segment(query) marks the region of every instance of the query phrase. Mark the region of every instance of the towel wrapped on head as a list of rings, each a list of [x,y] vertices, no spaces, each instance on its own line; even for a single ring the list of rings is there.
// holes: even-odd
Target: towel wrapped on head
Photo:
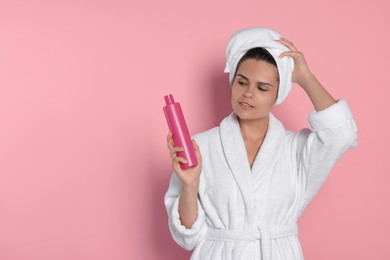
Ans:
[[[291,50],[284,45],[276,41],[282,37],[279,33],[272,29],[264,27],[254,27],[241,30],[236,32],[230,37],[226,50],[226,65],[224,71],[226,73],[230,73],[229,78],[230,86],[232,86],[238,63],[245,53],[250,49],[258,47],[261,47],[265,49],[272,55],[276,62],[279,75],[279,82],[278,97],[275,103],[277,105],[283,102],[290,92],[292,88],[292,84],[291,79],[294,66],[294,59],[286,56],[282,58],[277,57],[283,52]]]

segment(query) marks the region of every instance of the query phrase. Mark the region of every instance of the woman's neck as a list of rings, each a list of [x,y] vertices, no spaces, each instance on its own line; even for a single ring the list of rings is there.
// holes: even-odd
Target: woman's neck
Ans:
[[[254,120],[240,119],[239,117],[238,119],[240,126],[241,133],[245,141],[246,140],[252,142],[258,142],[263,140],[266,134],[268,128],[269,122],[269,116],[266,117]]]

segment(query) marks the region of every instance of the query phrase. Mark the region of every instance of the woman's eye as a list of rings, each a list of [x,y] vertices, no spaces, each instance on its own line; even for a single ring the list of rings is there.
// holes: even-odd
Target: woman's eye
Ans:
[[[268,89],[263,88],[259,87],[258,89],[261,91],[268,91]]]
[[[238,81],[239,85],[245,85],[245,83],[240,81]]]

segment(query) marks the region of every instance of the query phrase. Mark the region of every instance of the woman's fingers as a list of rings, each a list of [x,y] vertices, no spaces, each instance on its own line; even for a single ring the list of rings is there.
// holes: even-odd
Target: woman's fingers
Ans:
[[[289,56],[294,58],[295,59],[301,56],[303,56],[303,54],[297,50],[297,49],[292,42],[284,38],[279,38],[281,39],[275,41],[280,42],[280,43],[286,46],[291,50],[289,51],[284,52],[279,55],[279,58],[283,58],[285,56]]]
[[[186,164],[187,162],[187,160],[182,157],[177,156],[174,160],[174,163],[182,162],[180,163]]]
[[[168,132],[167,139],[167,144],[173,163],[175,171],[176,170],[181,170],[180,167],[179,162],[185,164],[188,162],[182,157],[177,156],[177,153],[186,150],[182,147],[178,147],[180,146],[175,147],[173,141],[171,132]],[[192,139],[192,143],[194,148],[197,159],[200,161],[202,160],[201,154],[198,146],[194,139]]]
[[[175,147],[171,149],[170,152],[172,159],[176,158],[177,156],[177,152],[185,151],[184,150],[184,148],[182,147]]]
[[[169,130],[167,137],[167,146],[169,150],[173,149],[174,146],[173,141],[172,134]]]
[[[181,147],[175,147],[174,144],[172,136],[172,134],[170,131],[167,136],[167,146],[171,153],[172,153],[172,152],[174,149],[176,153],[177,152],[176,150],[179,149],[178,152],[179,150],[180,152]]]
[[[169,151],[172,153],[176,153],[182,151],[184,151],[184,148],[182,147],[176,146],[178,147],[174,147]]]
[[[289,56],[295,58],[296,58],[302,55],[303,54],[297,51],[287,51],[282,53],[279,56],[279,58],[283,58],[285,56]]]
[[[172,138],[172,134],[170,131],[167,136],[167,145],[172,159],[175,159],[177,156],[177,152],[185,151],[184,150],[184,148],[179,146],[175,147]]]
[[[185,164],[187,163],[187,159],[186,161],[183,157],[181,157],[178,156],[173,159],[173,168],[175,172],[180,173],[182,172],[182,170],[180,166],[180,163]]]
[[[275,40],[286,46],[292,51],[298,51],[297,49],[292,42],[284,38],[280,38],[279,40]]]

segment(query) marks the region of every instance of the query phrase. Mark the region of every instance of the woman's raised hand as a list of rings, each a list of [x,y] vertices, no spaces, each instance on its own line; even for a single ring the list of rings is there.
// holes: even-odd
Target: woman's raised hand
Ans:
[[[199,186],[200,176],[202,168],[202,159],[200,151],[198,146],[194,140],[192,140],[193,145],[197,158],[198,162],[197,166],[186,169],[185,170],[181,169],[179,162],[184,163],[188,163],[183,157],[179,157],[176,153],[185,150],[181,147],[175,147],[173,141],[171,132],[169,132],[167,136],[167,144],[172,160],[172,167],[178,177],[181,181],[183,185],[189,188],[198,190]]]
[[[307,77],[311,76],[312,74],[308,67],[307,63],[303,54],[303,53],[299,52],[292,42],[291,42],[284,38],[280,38],[280,39],[276,41],[288,47],[291,50],[281,53],[278,58],[282,58],[285,56],[289,56],[293,58],[294,60],[294,69],[292,75],[292,82],[296,83],[301,86],[305,85],[303,83]]]
[[[316,111],[320,111],[336,103],[336,101],[327,91],[310,71],[307,64],[303,54],[297,50],[293,43],[283,38],[279,38],[278,42],[288,47],[291,51],[284,52],[279,55],[280,58],[287,56],[294,58],[294,69],[292,73],[292,82],[297,83],[305,90],[312,102],[316,110]]]

